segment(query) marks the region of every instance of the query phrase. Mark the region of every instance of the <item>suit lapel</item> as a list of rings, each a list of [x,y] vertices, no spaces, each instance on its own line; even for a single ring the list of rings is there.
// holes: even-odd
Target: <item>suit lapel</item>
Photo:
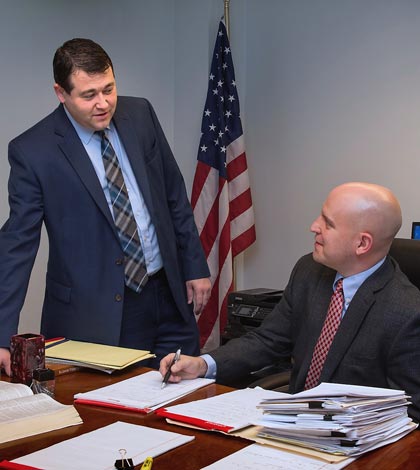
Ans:
[[[320,377],[320,381],[329,382],[336,369],[340,364],[349,347],[350,347],[360,328],[366,316],[375,302],[375,292],[383,288],[389,277],[391,266],[389,259],[386,259],[383,265],[364,282],[358,289],[349,306],[336,334],[327,357]]]
[[[85,187],[110,225],[118,240],[118,234],[103,191],[97,176],[89,157],[75,130],[66,115],[62,105],[60,105],[56,112],[56,123],[55,132],[58,139],[58,145],[69,162],[80,178]]]
[[[352,300],[336,334],[327,357],[320,377],[320,381],[329,382],[336,369],[339,365],[358,332],[359,329],[365,317],[368,313],[371,307],[375,301],[373,292],[362,285]]]
[[[123,110],[119,104],[114,115],[113,120],[125,149],[138,185],[150,214],[152,214],[153,208],[153,200],[151,194],[149,182],[147,175],[147,170],[144,151],[140,144],[138,137],[140,130],[134,128],[133,120],[129,118],[128,114]]]

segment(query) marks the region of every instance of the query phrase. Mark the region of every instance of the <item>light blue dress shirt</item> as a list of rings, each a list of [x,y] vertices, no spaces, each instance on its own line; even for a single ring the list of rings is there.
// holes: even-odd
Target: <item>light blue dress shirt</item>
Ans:
[[[381,266],[385,260],[385,256],[382,260],[367,270],[345,278],[337,272],[333,285],[333,292],[335,289],[336,284],[340,278],[343,278],[343,286],[344,304],[343,306],[342,319],[345,314],[352,299],[363,282]],[[207,354],[201,356],[207,364],[207,370],[205,378],[211,378],[216,379],[217,371],[217,365],[213,358]]]
[[[344,303],[343,307],[342,318],[343,318],[347,310],[349,305],[352,300],[358,289],[370,275],[374,273],[381,266],[385,260],[385,257],[369,269],[351,276],[344,278],[341,274],[337,273],[335,279],[333,286],[333,292],[337,282],[340,278],[343,278],[343,287]]]
[[[106,130],[106,134],[111,143],[117,156],[123,175],[135,219],[137,224],[139,236],[144,254],[148,274],[150,275],[160,270],[163,266],[157,238],[156,232],[149,213],[131,167],[127,154],[112,121]],[[101,147],[101,137],[92,130],[82,126],[75,121],[64,106],[67,115],[77,133],[89,156],[105,195],[112,217],[114,218],[109,190],[106,178],[104,165],[102,160]]]

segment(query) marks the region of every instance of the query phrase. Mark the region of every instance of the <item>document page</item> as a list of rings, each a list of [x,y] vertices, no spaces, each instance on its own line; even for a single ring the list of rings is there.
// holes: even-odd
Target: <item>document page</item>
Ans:
[[[19,458],[12,462],[33,466],[45,470],[115,470],[114,464],[117,459],[121,459],[120,449],[126,449],[125,458],[132,458],[135,467],[144,461],[148,456],[155,457],[193,440],[195,436],[187,436],[175,433],[123,422],[117,422],[110,425],[54,445],[47,448]]]
[[[12,383],[0,381],[0,402],[12,399],[33,395],[32,390],[27,386],[23,384]]]
[[[401,390],[364,386],[323,382],[315,387],[289,396],[290,400],[308,400],[312,398],[323,397],[357,397],[368,398],[366,397],[381,398],[398,397],[405,398],[405,392]]]
[[[354,459],[349,458],[337,463],[330,463],[306,456],[293,453],[270,447],[253,444],[210,465],[201,470],[268,470],[331,470],[338,470],[343,468],[350,464]]]
[[[42,393],[25,397],[18,399],[9,400],[6,402],[0,402],[0,423],[4,424],[20,420],[24,420],[31,416],[40,416],[60,411],[69,407],[69,405],[64,405],[56,401],[47,395]]]
[[[262,417],[262,411],[256,408],[261,399],[285,395],[279,392],[271,391],[258,388],[252,389],[248,389],[238,390],[202,400],[198,400],[183,404],[172,406],[158,412],[159,415],[191,424],[207,429],[213,429],[228,432],[243,428]],[[191,418],[186,420],[183,418]]]
[[[76,401],[83,400],[100,403],[107,403],[111,405],[131,407],[141,410],[152,410],[177,399],[189,393],[214,382],[214,379],[199,378],[191,380],[184,380],[179,383],[169,383],[162,390],[162,375],[157,371],[151,371],[123,381],[85,393],[79,393],[75,395]]]
[[[0,443],[33,435],[82,423],[82,421],[75,407],[71,405],[64,405],[56,401],[48,395],[42,393],[9,400],[0,403]]]

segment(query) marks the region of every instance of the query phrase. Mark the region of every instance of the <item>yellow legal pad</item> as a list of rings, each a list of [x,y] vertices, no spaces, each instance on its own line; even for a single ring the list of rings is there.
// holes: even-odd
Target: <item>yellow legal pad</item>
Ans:
[[[111,373],[116,370],[121,370],[133,364],[146,359],[156,357],[150,351],[133,349],[71,340],[63,340],[50,343],[46,342],[45,354],[47,362],[55,363],[68,364],[96,369]]]

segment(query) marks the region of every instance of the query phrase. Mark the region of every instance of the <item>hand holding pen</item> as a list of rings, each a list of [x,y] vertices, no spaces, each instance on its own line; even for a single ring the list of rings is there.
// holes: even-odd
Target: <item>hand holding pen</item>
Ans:
[[[178,349],[174,355],[170,365],[166,372],[162,382],[161,389],[163,389],[167,384],[169,380],[171,373],[171,369],[174,364],[180,359],[181,353],[181,349]]]

